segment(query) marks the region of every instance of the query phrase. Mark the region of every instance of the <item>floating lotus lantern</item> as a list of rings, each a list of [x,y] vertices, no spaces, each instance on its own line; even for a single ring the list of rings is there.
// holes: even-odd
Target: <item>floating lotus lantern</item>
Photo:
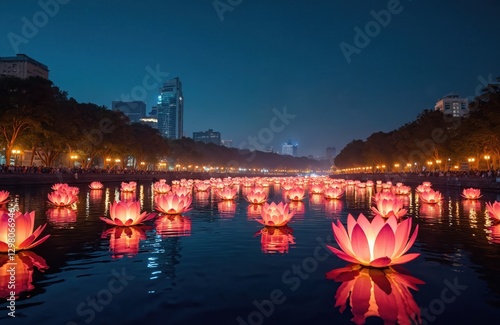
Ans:
[[[357,265],[352,265],[333,270],[326,274],[326,278],[334,280],[342,283],[337,290],[335,297],[336,302],[334,307],[339,307],[342,313],[346,308],[348,300],[349,301],[353,317],[352,321],[356,324],[365,324],[368,317],[377,317],[383,320],[383,324],[400,324],[404,325],[419,324],[422,322],[420,309],[409,289],[418,291],[417,285],[425,284],[423,281],[410,275],[406,270],[400,267],[392,267],[381,269],[368,268]]]
[[[313,183],[310,188],[310,193],[313,194],[322,194],[324,190],[324,188],[323,184],[317,183]]]
[[[425,191],[419,193],[419,198],[423,203],[427,203],[432,204],[440,203],[442,200],[443,199],[441,194],[439,191],[435,191],[429,188]]]
[[[168,193],[171,189],[169,185],[164,181],[166,180],[159,180],[161,181],[154,182],[153,185],[153,189],[154,193],[159,194],[164,194]]]
[[[369,187],[373,187],[374,185],[373,181],[369,180],[367,181],[366,182],[366,186]]]
[[[101,182],[97,181],[94,181],[89,184],[89,188],[92,190],[99,190],[103,189],[103,184]]]
[[[78,196],[74,195],[71,191],[66,191],[62,189],[51,192],[51,193],[48,194],[48,202],[53,205],[59,207],[64,207],[69,206],[77,202],[78,200]]]
[[[140,213],[140,201],[116,201],[110,204],[109,213],[111,218],[100,217],[100,219],[111,225],[120,226],[132,226],[140,224],[155,217],[155,213],[147,214],[147,212]]]
[[[279,253],[283,254],[289,252],[289,244],[295,244],[293,234],[293,229],[287,226],[281,227],[266,227],[260,230],[257,234],[261,234],[261,249],[263,253]]]
[[[493,219],[500,221],[500,202],[496,201],[493,203],[487,202],[486,205],[486,210],[489,216]]]
[[[426,181],[416,187],[416,192],[421,193],[431,190],[431,182],[428,182]]]
[[[305,195],[305,191],[302,187],[296,186],[291,189],[287,191],[287,197],[292,201],[299,201],[303,200]]]
[[[277,227],[286,225],[290,221],[294,214],[294,212],[290,212],[288,205],[281,202],[277,204],[273,201],[271,204],[265,203],[262,209],[261,219],[254,219],[265,226],[270,226]]]
[[[482,196],[481,193],[480,189],[470,188],[466,189],[463,189],[461,196],[466,199],[473,200],[479,199]]]
[[[40,226],[33,232],[34,227],[35,211],[23,214],[17,210],[12,216],[5,212],[0,218],[0,253],[7,253],[9,249],[9,241],[14,245],[15,251],[28,250],[39,245],[49,238],[50,234],[36,241],[47,225]],[[15,224],[15,234],[14,238],[9,235],[11,229],[9,226],[13,221]],[[14,242],[12,243],[13,238]]]
[[[252,204],[261,204],[267,201],[267,192],[263,187],[257,186],[248,191],[245,196],[245,199]]]
[[[333,187],[328,187],[325,189],[323,194],[326,199],[340,199],[344,194],[344,190],[340,187],[335,187],[331,186]]]
[[[407,195],[411,193],[411,188],[410,186],[400,185],[395,185],[397,186],[393,186],[391,190],[392,190],[392,194],[393,193],[396,195]],[[399,182],[398,184],[400,184]]]
[[[15,255],[10,259],[11,257],[5,254],[0,255],[0,298],[7,298],[11,296],[11,292],[15,291],[15,297],[18,298],[21,293],[32,291],[35,287],[33,285],[33,274],[35,267],[42,272],[49,268],[46,262],[42,257],[31,251],[22,251]],[[15,273],[15,290],[8,283],[12,284],[11,278]]]
[[[9,200],[10,193],[7,191],[0,191],[0,206],[7,203]]]
[[[169,192],[170,193],[154,196],[155,205],[155,209],[160,212],[166,214],[180,214],[188,211],[192,202],[192,197],[189,195],[180,195]]]
[[[235,199],[237,192],[237,191],[235,188],[229,187],[226,186],[221,189],[219,189],[215,192],[218,197],[223,200],[231,200]]]
[[[139,244],[141,240],[145,240],[147,238],[144,230],[139,226],[132,226],[128,227],[114,227],[105,231],[102,235],[103,238],[110,236],[109,250],[112,254],[112,258],[121,258],[125,256],[132,257],[138,254],[139,250]]]
[[[341,250],[328,246],[328,248],[340,258],[352,263],[362,264],[361,265],[381,268],[397,264],[402,264],[412,260],[420,255],[417,253],[405,254],[414,243],[418,232],[418,225],[409,239],[408,237],[411,230],[412,218],[408,218],[398,223],[397,217],[393,216],[389,217],[386,221],[377,214],[371,222],[361,213],[356,221],[350,213],[347,220],[347,231],[340,221],[337,221],[337,225],[332,222],[334,236]]]
[[[133,181],[129,182],[122,182],[121,185],[121,189],[119,189],[123,192],[132,192],[136,191],[137,185],[137,183]]]
[[[184,186],[178,186],[180,187],[176,187],[172,188],[172,192],[179,195],[190,196],[192,195],[192,190],[190,187]]]
[[[380,194],[378,200],[376,195],[375,201],[376,207],[371,207],[371,209],[375,215],[378,215],[385,218],[388,218],[392,216],[399,218],[403,217],[407,212],[407,210],[403,208],[403,201],[394,196],[394,197],[387,196],[387,198]]]
[[[195,187],[194,185],[196,191],[200,191],[203,192],[208,191],[208,190],[210,187],[210,182],[208,181],[203,181],[205,182],[201,182],[195,183]]]
[[[187,217],[179,215],[165,215],[155,220],[155,226],[156,232],[163,238],[170,237],[191,236],[191,220]]]

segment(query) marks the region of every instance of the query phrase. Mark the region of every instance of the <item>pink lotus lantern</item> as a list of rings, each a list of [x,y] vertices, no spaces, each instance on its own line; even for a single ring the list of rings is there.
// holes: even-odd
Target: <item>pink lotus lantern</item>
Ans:
[[[23,251],[12,256],[13,260],[9,260],[9,256],[5,254],[0,254],[0,298],[4,299],[11,296],[11,291],[15,291],[15,297],[18,299],[21,293],[32,291],[35,287],[33,285],[33,274],[35,267],[42,272],[49,268],[46,262],[42,257],[31,251]],[[13,268],[15,273],[15,290],[9,287],[9,283],[12,283],[11,280]]]
[[[10,193],[7,191],[0,191],[0,206],[6,204],[9,200]]]
[[[191,236],[191,220],[187,217],[179,215],[165,215],[160,218],[156,219],[155,224],[156,232],[163,238],[170,237]]]
[[[288,252],[290,244],[295,244],[293,234],[293,229],[287,226],[281,227],[266,227],[261,230],[256,234],[261,234],[261,249],[263,253],[279,253],[283,254]]]
[[[261,215],[262,219],[254,219],[265,226],[272,226],[277,227],[286,225],[290,221],[294,214],[294,212],[290,212],[288,205],[281,202],[277,205],[274,201],[271,204],[265,203],[262,209]]]
[[[89,184],[89,188],[92,190],[99,190],[103,189],[103,185],[102,183],[97,181],[94,181]]]
[[[209,181],[205,181],[203,182],[199,182],[195,184],[195,190],[198,191],[205,192],[206,190],[207,192],[210,187],[210,183]]]
[[[51,188],[52,190],[57,191],[61,189],[63,189],[69,186],[68,185],[67,183],[55,183],[57,184],[53,184]]]
[[[59,207],[55,208],[47,209],[48,222],[58,228],[67,228],[71,224],[76,223],[77,219],[77,211],[73,209],[66,207]]]
[[[429,182],[423,182],[423,183],[417,186],[416,188],[416,192],[419,193],[427,192],[427,191],[431,190],[431,183]]]
[[[315,183],[311,185],[310,189],[310,193],[313,194],[322,194],[324,190],[324,186],[322,184],[318,183]]]
[[[442,197],[441,193],[439,191],[435,191],[429,188],[428,190],[421,192],[420,191],[419,198],[423,203],[436,204],[441,202],[443,198]]]
[[[339,199],[344,195],[344,191],[342,188],[338,187],[329,187],[325,189],[323,194],[326,199]]]
[[[381,268],[397,264],[402,264],[410,261],[419,256],[418,252],[404,255],[414,243],[418,232],[418,225],[410,238],[408,239],[411,230],[412,218],[408,218],[398,223],[398,219],[394,216],[389,217],[386,221],[378,215],[374,217],[371,224],[363,214],[359,214],[357,222],[350,213],[347,220],[347,231],[338,219],[337,224],[332,223],[334,236],[341,250],[328,246],[328,248],[340,258],[352,263],[362,264],[361,265]]]
[[[140,213],[140,201],[116,201],[110,204],[109,212],[111,218],[101,217],[99,218],[104,221],[108,224],[116,226],[132,226],[140,224],[155,217],[156,213],[147,214],[147,212]]]
[[[121,258],[125,256],[132,257],[138,254],[139,250],[139,244],[141,240],[145,240],[147,238],[145,233],[143,229],[139,226],[131,226],[129,227],[114,227],[105,231],[102,235],[103,238],[110,236],[109,250],[112,254],[112,258]]]
[[[466,189],[463,189],[461,196],[466,199],[473,200],[479,199],[482,196],[481,193],[480,189],[470,188]]]
[[[216,194],[220,199],[225,200],[231,200],[235,199],[237,192],[238,191],[234,188],[228,187],[227,186],[225,187],[217,190],[216,193]]]
[[[300,201],[304,199],[305,194],[305,190],[301,187],[296,186],[291,189],[287,191],[287,197],[292,201]]]
[[[78,197],[74,195],[71,191],[66,191],[62,189],[59,190],[55,191],[54,191],[48,194],[48,202],[53,205],[59,207],[64,207],[69,206],[77,202],[78,201]]]
[[[166,214],[180,214],[188,211],[192,202],[192,197],[189,195],[180,195],[169,192],[170,193],[154,196],[155,205],[155,209],[160,212]]]
[[[396,195],[407,195],[411,193],[411,187],[403,185],[399,185],[401,186],[396,186],[392,187],[392,192]]]
[[[376,207],[371,207],[371,209],[375,215],[383,216],[381,217],[388,218],[392,216],[399,218],[403,217],[407,213],[407,209],[403,209],[403,202],[397,198],[388,199],[380,198],[375,200]]]
[[[491,218],[495,220],[500,221],[500,202],[496,201],[493,204],[489,202],[486,203],[486,210],[488,214]]]
[[[267,194],[266,190],[262,187],[255,187],[250,190],[250,191],[246,193],[246,200],[252,204],[261,204],[267,201]]]
[[[153,184],[153,189],[154,193],[159,194],[165,194],[169,192],[170,190],[170,186],[164,181],[166,180],[161,180],[154,183]]]
[[[412,276],[403,268],[392,267],[383,269],[377,269],[361,267],[358,265],[352,265],[333,270],[326,274],[327,279],[331,279],[337,282],[342,282],[336,293],[335,298],[336,302],[335,307],[340,307],[340,313],[345,311],[348,300],[354,317],[352,320],[355,324],[364,324],[369,317],[376,317],[381,318],[384,324],[397,324],[406,325],[419,324],[422,322],[420,309],[409,289],[418,291],[417,285],[425,284],[421,280]]]
[[[121,185],[121,191],[124,192],[132,192],[136,191],[137,185],[137,183],[133,181],[129,182],[122,182]]]
[[[176,187],[172,188],[172,192],[178,195],[191,196],[192,194],[192,190],[190,187],[184,186],[178,186],[180,187]]]
[[[51,236],[48,235],[36,241],[47,225],[40,226],[33,232],[34,227],[35,211],[23,214],[18,211],[16,211],[13,217],[15,224],[15,239],[14,243],[15,251],[28,250],[39,245],[49,238]],[[10,234],[8,225],[12,222],[11,217],[8,213],[4,213],[0,219],[0,253],[7,253],[9,249],[9,239],[12,240],[12,237],[8,235]]]

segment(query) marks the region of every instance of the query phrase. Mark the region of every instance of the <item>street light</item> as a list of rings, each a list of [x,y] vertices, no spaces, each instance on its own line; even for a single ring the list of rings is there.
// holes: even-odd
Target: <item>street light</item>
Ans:
[[[474,164],[475,158],[468,158],[469,168],[470,169],[471,169],[471,165],[473,162]]]
[[[78,157],[77,155],[71,155],[70,158],[73,163],[73,167],[75,167],[75,162]]]
[[[491,155],[485,155],[484,158],[486,161],[487,165],[487,169],[490,169],[489,161],[491,157],[489,156]]]
[[[12,154],[14,155],[14,165],[17,166],[18,162],[18,157],[21,152],[20,150],[12,150]]]

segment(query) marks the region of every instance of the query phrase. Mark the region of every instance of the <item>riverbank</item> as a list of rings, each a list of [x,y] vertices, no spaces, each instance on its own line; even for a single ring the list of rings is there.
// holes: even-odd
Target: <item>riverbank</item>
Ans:
[[[390,181],[394,184],[398,182],[411,186],[416,186],[425,181],[431,182],[432,186],[444,187],[479,188],[483,190],[500,191],[500,178],[492,177],[488,178],[478,177],[466,177],[444,176],[423,176],[401,173],[369,174],[361,173],[359,174],[337,174],[330,176],[333,178],[358,180],[364,182],[370,180],[374,182],[378,180],[385,182]]]

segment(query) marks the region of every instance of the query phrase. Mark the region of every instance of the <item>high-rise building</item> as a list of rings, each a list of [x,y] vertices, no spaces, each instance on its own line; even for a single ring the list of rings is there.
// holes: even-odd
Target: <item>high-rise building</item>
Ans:
[[[171,139],[178,139],[183,137],[183,114],[184,100],[182,92],[182,84],[178,77],[167,81],[166,81],[160,90],[160,94],[158,97],[157,112],[158,124],[158,128],[163,137]]]
[[[141,101],[132,101],[128,102],[118,101],[112,101],[112,111],[121,111],[129,118],[131,123],[136,122],[140,122],[141,118],[145,117],[146,113],[146,106],[145,102]]]
[[[446,115],[451,115],[454,117],[460,117],[468,115],[469,111],[468,104],[468,98],[462,98],[459,96],[454,94],[450,94],[437,101],[435,108],[436,112],[438,110],[442,112]]]
[[[214,130],[210,129],[207,131],[193,132],[193,140],[198,141],[200,141],[206,143],[213,143],[217,145],[221,145],[221,136],[220,132],[212,131]]]
[[[18,54],[14,57],[0,57],[0,76],[12,76],[24,79],[31,77],[41,77],[48,80],[49,71],[47,66],[31,58],[24,54]]]
[[[291,140],[288,140],[288,142],[283,144],[282,147],[282,155],[290,155],[292,156],[297,157],[298,153],[298,146],[297,144],[293,144]]]

